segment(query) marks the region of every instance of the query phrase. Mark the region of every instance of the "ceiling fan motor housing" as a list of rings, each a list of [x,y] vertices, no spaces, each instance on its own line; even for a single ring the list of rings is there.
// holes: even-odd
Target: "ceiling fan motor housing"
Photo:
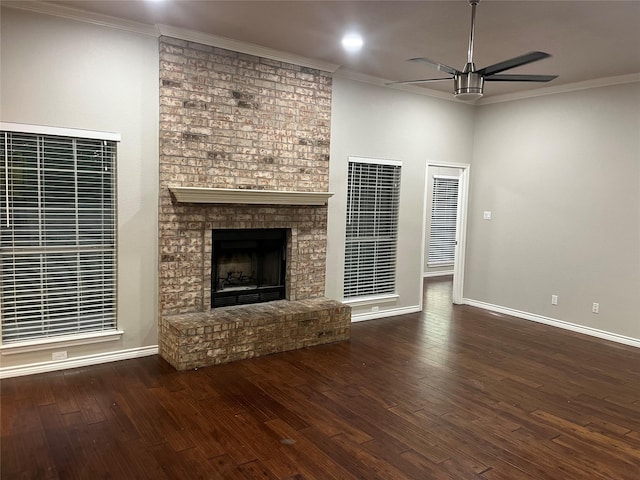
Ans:
[[[477,99],[483,96],[483,91],[484,79],[481,74],[473,72],[462,72],[454,76],[455,88],[455,97],[458,99],[467,101]]]

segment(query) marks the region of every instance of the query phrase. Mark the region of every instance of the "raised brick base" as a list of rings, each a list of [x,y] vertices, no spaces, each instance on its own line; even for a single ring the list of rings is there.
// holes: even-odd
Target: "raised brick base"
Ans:
[[[350,339],[351,307],[325,297],[296,301],[280,301],[215,309],[205,312],[174,315],[164,317],[161,322],[160,349],[161,356],[178,370],[208,366],[280,352]]]

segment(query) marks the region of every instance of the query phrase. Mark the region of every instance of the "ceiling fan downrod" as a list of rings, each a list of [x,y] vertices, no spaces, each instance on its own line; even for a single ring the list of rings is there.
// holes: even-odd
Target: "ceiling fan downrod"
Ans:
[[[480,0],[469,0],[469,4],[472,8],[471,23],[468,51],[468,60],[462,72],[455,75],[454,78],[455,89],[454,93],[455,97],[461,100],[473,100],[483,96],[483,90],[484,80],[483,76],[475,72],[475,66],[473,62],[473,51],[475,27],[476,8]]]
[[[473,48],[474,42],[475,26],[476,8],[480,0],[469,0],[469,3],[472,8],[471,24],[469,40],[468,51],[468,62],[466,63],[473,65]]]

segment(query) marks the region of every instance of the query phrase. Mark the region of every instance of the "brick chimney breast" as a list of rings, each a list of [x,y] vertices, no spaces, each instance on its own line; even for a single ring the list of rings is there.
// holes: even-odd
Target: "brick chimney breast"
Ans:
[[[168,186],[256,190],[328,192],[329,172],[331,93],[331,73],[164,36],[160,40],[159,281],[160,350],[165,359],[169,340],[163,336],[170,330],[166,320],[175,315],[204,314],[210,310],[212,229],[276,228],[288,230],[287,248],[286,299],[291,302],[320,299],[324,296],[327,231],[327,206],[212,204],[177,203],[170,193]],[[345,330],[336,327],[341,339],[345,338]],[[182,365],[195,363],[175,360]]]

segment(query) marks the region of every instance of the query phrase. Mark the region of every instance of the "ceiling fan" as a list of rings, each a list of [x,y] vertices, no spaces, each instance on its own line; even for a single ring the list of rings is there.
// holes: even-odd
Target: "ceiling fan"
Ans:
[[[423,62],[435,67],[440,71],[450,74],[450,77],[393,82],[390,84],[416,84],[454,79],[454,92],[455,98],[466,101],[471,101],[483,96],[484,81],[529,82],[548,82],[555,79],[558,75],[499,74],[500,72],[550,57],[548,53],[537,51],[532,52],[507,60],[476,70],[473,60],[473,52],[475,25],[476,8],[480,0],[468,0],[472,10],[467,63],[461,71],[447,65],[436,62],[424,57],[411,58],[408,61]]]

